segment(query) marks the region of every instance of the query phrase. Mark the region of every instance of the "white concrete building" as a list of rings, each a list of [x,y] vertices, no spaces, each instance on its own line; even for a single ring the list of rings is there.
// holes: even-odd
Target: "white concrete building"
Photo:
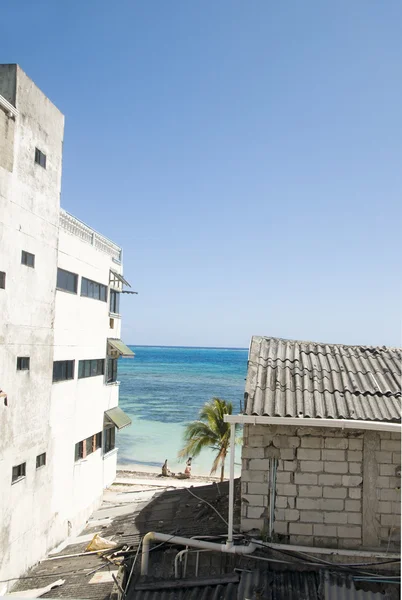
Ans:
[[[116,469],[115,427],[131,423],[118,406],[117,357],[133,354],[120,340],[119,294],[126,283],[122,276],[121,248],[59,208],[60,198],[64,117],[17,65],[0,65],[0,595],[8,587],[3,581],[17,576],[43,557],[48,550],[82,527],[90,513],[100,502],[103,488],[114,480]]]

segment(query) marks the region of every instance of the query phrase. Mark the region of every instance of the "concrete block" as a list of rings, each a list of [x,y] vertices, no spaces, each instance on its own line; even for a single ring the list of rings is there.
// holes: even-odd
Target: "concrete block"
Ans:
[[[247,494],[242,496],[242,500],[247,504],[253,506],[264,507],[264,496],[262,495],[253,495]]]
[[[274,524],[274,531],[276,534],[283,535],[287,535],[288,533],[288,523],[284,521],[275,521]]]
[[[285,509],[277,508],[276,508],[274,512],[275,520],[280,521],[284,521],[288,519],[285,519]]]
[[[321,486],[311,486],[299,485],[298,490],[298,497],[322,497],[323,489]]]
[[[296,498],[296,508],[298,509],[312,511],[319,511],[321,508],[320,501],[316,499],[304,498],[298,498],[300,497]]]
[[[269,488],[267,483],[250,483],[252,482],[248,483],[248,494],[257,495],[261,494],[263,495],[268,494]]]
[[[310,536],[293,535],[289,537],[289,543],[295,545],[306,546],[311,545],[312,541],[312,540],[311,536]]]
[[[396,527],[400,528],[400,521],[399,516],[391,514],[382,514],[380,517],[380,521],[382,526],[385,527]]]
[[[283,449],[298,448],[300,445],[300,438],[295,436],[289,436],[283,435],[281,436],[275,436],[273,439],[273,445],[277,448]]]
[[[328,461],[324,463],[324,471],[327,473],[347,473],[348,471],[348,463],[344,462],[330,462]]]
[[[242,494],[247,494],[247,484],[248,486],[247,482],[241,482],[241,494],[244,495]]]
[[[400,491],[393,489],[380,489],[380,500],[385,501],[397,502],[400,501]]]
[[[381,464],[379,465],[380,469],[380,475],[383,476],[395,476],[396,470],[396,466],[392,464]]]
[[[264,527],[264,519],[257,519],[244,518],[241,522],[241,530],[244,532],[256,529],[261,531]]]
[[[331,449],[325,449],[323,450],[322,451],[322,459],[328,461],[345,461],[345,458],[346,454],[345,450]]]
[[[295,508],[295,498],[293,497],[287,497],[288,503],[288,508],[293,509]]]
[[[286,496],[276,496],[275,503],[275,507],[280,508],[287,508],[288,505]]]
[[[285,512],[285,520],[289,521],[298,521],[299,519],[300,514],[298,510],[294,509],[286,509]]]
[[[285,461],[292,460],[295,458],[295,454],[296,450],[294,448],[290,448],[286,449],[287,448],[281,448],[280,450],[279,448],[280,458]]]
[[[348,494],[350,499],[354,499],[357,500],[361,499],[362,495],[362,489],[360,488],[349,488],[349,490]]]
[[[323,513],[320,511],[315,510],[313,511],[302,510],[301,512],[300,510],[300,522],[305,523],[323,523]]]
[[[338,537],[343,538],[361,538],[361,527],[355,526],[339,526],[338,525],[337,530]]]
[[[392,512],[392,503],[388,501],[387,502],[383,501],[380,501],[378,504],[378,512],[381,514],[391,514]]]
[[[392,452],[380,451],[376,451],[375,453],[376,459],[378,463],[383,463],[388,464],[392,462]]]
[[[360,486],[363,480],[361,476],[353,475],[344,475],[342,479],[342,482],[344,486],[349,487],[355,487]]]
[[[323,489],[323,497],[326,498],[346,498],[347,494],[347,489],[344,487],[331,487],[325,486]]]
[[[327,524],[347,524],[348,513],[344,512],[337,512],[333,511],[335,512],[328,512],[324,513],[324,523]],[[359,513],[355,513],[353,514],[357,514]]]
[[[319,449],[323,447],[324,445],[324,438],[320,437],[316,437],[306,436],[307,437],[298,438],[301,439],[301,448],[308,448]]]
[[[363,439],[351,438],[349,438],[349,449],[352,450],[362,450],[363,446]]]
[[[270,434],[264,434],[263,439],[263,447],[272,445],[273,439],[274,439],[274,435]]]
[[[337,527],[333,525],[314,524],[316,525],[313,526],[314,536],[336,537],[337,537]]]
[[[342,499],[330,499],[326,498],[322,500],[320,508],[325,511],[342,511],[344,508],[344,503],[347,502]]]
[[[248,459],[259,458],[264,458],[264,448],[262,447],[255,448],[253,447],[243,447],[242,452],[242,458]]]
[[[330,437],[325,439],[325,448],[332,449],[347,449],[349,446],[349,441],[346,437],[340,438],[332,438]]]
[[[361,501],[353,500],[345,500],[345,510],[348,512],[360,512],[361,510]]]
[[[387,440],[381,439],[380,445],[381,451],[401,452],[401,444],[400,440]]]
[[[401,455],[400,451],[398,452],[394,452],[392,456],[392,460],[393,464],[400,466],[401,466]]]
[[[292,536],[292,534],[297,535],[312,535],[313,528],[313,524],[295,523],[289,523],[289,532]]]
[[[278,472],[276,476],[277,480],[277,483],[291,483],[291,478],[292,474],[293,473],[289,472],[281,471],[283,472]]]
[[[378,487],[385,488],[389,488],[390,486],[390,479],[392,479],[388,476],[379,476],[378,478],[377,476],[376,486]]]
[[[330,474],[322,474],[318,475],[318,483],[319,485],[323,485],[334,486],[334,487],[343,485],[342,484],[342,475]]]
[[[362,469],[363,463],[360,462],[358,463],[349,462],[349,473],[352,474],[360,474],[362,473]]]
[[[280,457],[280,451],[279,449],[274,447],[275,446],[266,446],[264,450],[264,455],[266,459],[275,458],[279,459],[278,458]]]
[[[363,459],[363,455],[362,451],[353,451],[349,450],[347,453],[347,460],[350,462],[361,462]]]
[[[396,432],[391,432],[390,435],[390,439],[395,440],[399,440],[400,443],[401,441],[401,434]]]
[[[277,484],[277,491],[278,495],[292,496],[296,496],[297,489],[296,485],[292,484]]]
[[[249,435],[248,440],[248,446],[251,447],[263,447],[263,436],[261,435]]]
[[[334,537],[323,537],[315,536],[313,539],[313,545],[316,547],[331,548],[335,549],[338,548],[338,539]]]
[[[325,464],[321,461],[316,461],[310,460],[312,461],[300,461],[300,471],[303,472],[315,472],[315,473],[323,471],[323,464]]]
[[[247,509],[247,518],[252,519],[261,519],[263,516],[264,512],[264,508],[259,506],[255,507],[256,506],[248,506]]]
[[[297,462],[296,460],[292,460],[290,461],[284,460],[283,463],[283,470],[286,471],[295,471],[297,467]]]
[[[267,478],[268,472],[266,471],[260,471],[242,470],[241,479],[245,482],[267,482]]]
[[[254,471],[268,471],[269,469],[269,461],[266,459],[250,459],[249,462],[248,469]]]
[[[344,513],[347,514],[347,523],[350,524],[357,525],[361,525],[362,523],[362,514],[357,512],[353,513]]]
[[[392,513],[395,514],[400,515],[401,513],[401,506],[400,502],[392,502]]]
[[[359,539],[345,539],[339,540],[339,548],[347,549],[351,549],[352,550],[360,548],[362,545],[362,540],[358,538]]]
[[[384,432],[384,431],[380,433],[380,439],[385,439],[383,440],[387,439],[387,440],[391,439],[391,432]]]
[[[317,484],[318,476],[317,474],[309,473],[295,473],[294,476],[294,483],[297,484],[311,485],[315,485]]]
[[[315,461],[319,461],[321,457],[321,450],[317,449],[302,448],[298,448],[297,453],[297,458],[298,460]]]

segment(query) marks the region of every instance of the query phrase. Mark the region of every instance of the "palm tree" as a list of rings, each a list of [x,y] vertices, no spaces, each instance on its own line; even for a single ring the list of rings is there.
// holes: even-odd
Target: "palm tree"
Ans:
[[[210,474],[213,475],[217,470],[220,462],[221,464],[221,482],[224,478],[224,462],[229,449],[230,439],[230,424],[223,421],[225,414],[232,414],[232,403],[215,397],[210,401],[205,403],[199,414],[199,419],[188,424],[185,429],[184,435],[185,445],[178,455],[181,459],[190,456],[197,456],[203,448],[209,447],[217,451]]]

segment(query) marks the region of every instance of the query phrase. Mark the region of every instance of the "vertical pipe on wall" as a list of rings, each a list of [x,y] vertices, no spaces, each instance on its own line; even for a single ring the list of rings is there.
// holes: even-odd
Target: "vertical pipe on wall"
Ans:
[[[234,481],[235,441],[235,422],[230,424],[231,429],[230,434],[230,463],[229,486],[229,504],[228,527],[228,535],[227,544],[232,546],[233,540],[233,523],[234,501]]]

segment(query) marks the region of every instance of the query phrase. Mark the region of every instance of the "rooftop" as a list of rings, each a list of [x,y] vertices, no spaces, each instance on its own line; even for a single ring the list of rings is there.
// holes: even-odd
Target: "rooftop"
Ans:
[[[253,336],[250,348],[245,400],[245,414],[272,417],[296,417],[401,422],[401,389],[400,384],[402,372],[401,362],[402,350],[397,348],[339,345],[287,340],[276,338]]]

